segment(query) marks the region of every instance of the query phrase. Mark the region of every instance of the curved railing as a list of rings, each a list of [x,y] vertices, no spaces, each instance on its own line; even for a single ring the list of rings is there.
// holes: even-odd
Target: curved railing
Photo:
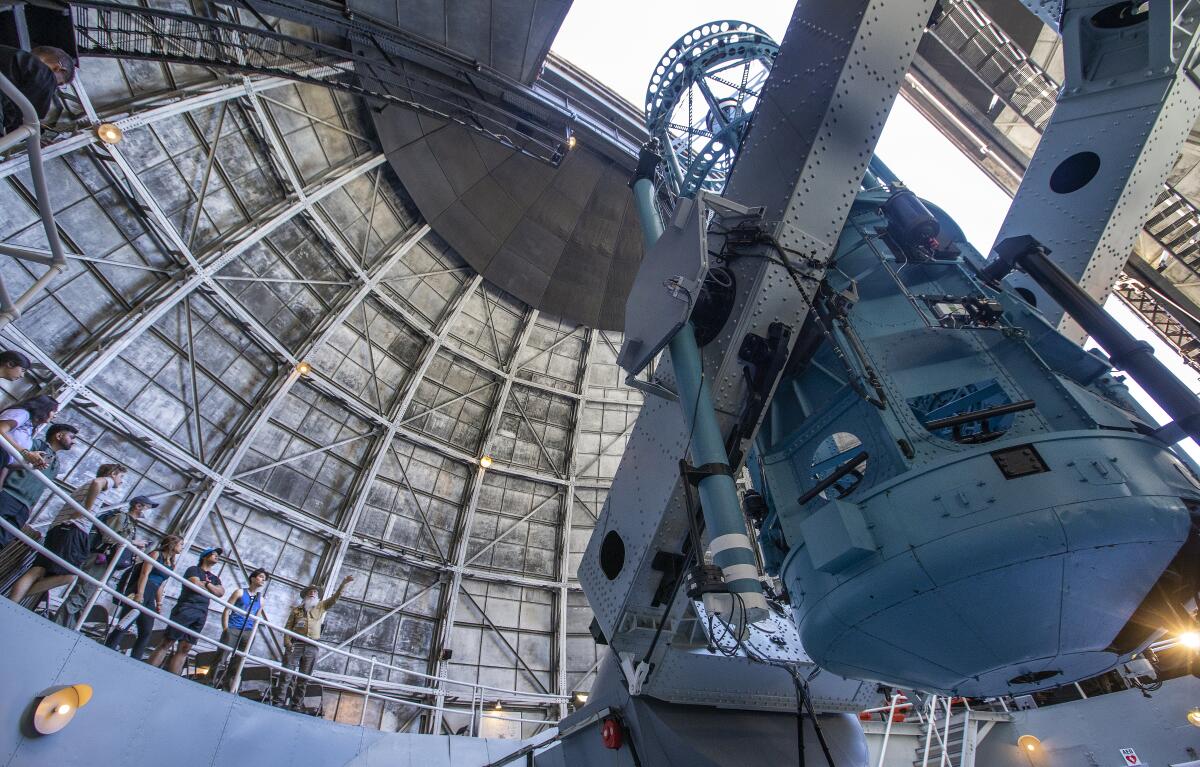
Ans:
[[[556,724],[556,718],[536,719],[485,709],[488,701],[502,702],[516,708],[539,708],[545,710],[565,704],[570,696],[526,692],[458,680],[416,671],[357,654],[337,646],[314,640],[266,620],[262,615],[252,616],[244,609],[199,587],[139,549],[132,541],[120,535],[97,516],[74,500],[63,488],[40,472],[29,467],[7,440],[0,440],[0,448],[8,452],[15,463],[28,469],[59,499],[93,524],[93,528],[120,545],[102,579],[98,579],[68,562],[0,516],[0,526],[26,545],[96,589],[83,611],[78,631],[102,593],[110,596],[117,602],[163,622],[171,627],[197,637],[194,646],[222,650],[301,680],[315,682],[326,689],[363,696],[365,701],[374,698],[426,710],[469,714],[471,735],[477,734],[477,717],[549,726]],[[272,658],[255,655],[250,652],[253,642],[248,643],[246,650],[240,650],[195,632],[148,608],[108,585],[115,566],[127,549],[139,562],[146,562],[185,589],[201,594],[211,602],[241,615],[255,618],[255,631],[261,626],[316,647],[323,655],[334,654],[370,665],[371,673],[366,678],[337,674],[306,674],[287,668]],[[377,680],[374,675],[380,671],[396,672],[421,681],[412,684]],[[421,699],[443,699],[447,697],[467,699],[467,707],[425,702]],[[447,689],[462,691],[457,694]]]

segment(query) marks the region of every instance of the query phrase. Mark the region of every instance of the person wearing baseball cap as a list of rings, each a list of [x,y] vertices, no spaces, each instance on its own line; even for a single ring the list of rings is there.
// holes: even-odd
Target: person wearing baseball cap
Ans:
[[[166,668],[173,674],[180,674],[189,652],[202,632],[208,616],[209,595],[220,597],[224,596],[225,591],[218,576],[211,572],[224,552],[221,547],[209,547],[200,552],[198,563],[186,569],[184,573],[185,579],[200,588],[203,593],[183,588],[170,615],[170,620],[186,628],[182,629],[169,625],[162,641],[152,654],[148,661],[152,666],[160,666],[173,644],[175,648],[166,664]]]
[[[119,506],[99,514],[98,519],[116,532],[119,539],[110,538],[97,527],[92,527],[87,539],[88,556],[83,570],[99,581],[108,570],[110,558],[120,556],[117,562],[112,568],[112,574],[119,575],[134,564],[135,558],[130,548],[125,547],[120,539],[132,541],[137,548],[144,548],[149,542],[135,540],[137,533],[137,524],[145,511],[158,505],[146,496],[141,495],[130,498],[127,507]],[[73,628],[86,618],[83,611],[97,589],[89,583],[79,580],[66,596],[55,616],[55,621],[61,625]],[[126,470],[124,466],[115,464],[123,474]]]

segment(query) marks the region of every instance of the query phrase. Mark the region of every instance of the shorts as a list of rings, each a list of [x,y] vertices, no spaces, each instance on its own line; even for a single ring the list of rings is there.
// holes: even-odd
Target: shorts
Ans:
[[[207,606],[186,605],[182,607],[176,606],[170,615],[170,620],[190,629],[193,633],[181,630],[173,626],[168,626],[166,630],[166,637],[170,640],[180,640],[195,644],[206,623],[208,612]]]
[[[15,527],[19,529],[25,525],[30,515],[30,508],[22,503],[18,499],[6,492],[0,492],[0,516],[2,516]],[[7,544],[16,537],[3,528],[0,528],[0,548]]]
[[[49,550],[74,566],[81,569],[89,555],[88,534],[73,524],[60,524],[53,527],[48,531],[44,545]],[[47,575],[73,575],[72,572],[40,552],[32,565],[44,568]]]

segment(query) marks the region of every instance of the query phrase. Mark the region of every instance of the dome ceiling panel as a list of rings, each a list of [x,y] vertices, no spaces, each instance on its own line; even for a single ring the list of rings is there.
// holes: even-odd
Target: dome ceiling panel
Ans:
[[[487,3],[466,3],[449,0],[350,0],[347,4],[351,12],[373,18],[450,50],[515,80],[528,84],[534,79],[571,4],[570,0],[492,0]]]
[[[524,301],[517,291],[538,285],[538,300],[564,262],[585,264],[574,276],[608,279],[636,236],[627,237],[627,170],[583,144],[557,169],[435,120],[389,109],[386,119],[407,130],[411,163],[385,163],[363,101],[328,89],[142,62],[87,60],[83,70],[88,89],[113,96],[95,101],[102,119],[125,120],[132,89],[151,82],[140,103],[169,104],[173,114],[138,113],[119,147],[130,168],[96,168],[106,148],[66,132],[75,148],[48,146],[57,217],[93,261],[79,262],[6,331],[6,341],[36,354],[38,384],[64,397],[63,417],[84,431],[68,481],[78,485],[101,460],[132,464],[128,493],[160,495],[164,505],[146,520],[146,536],[185,533],[193,553],[206,544],[227,549],[219,570],[224,581],[244,584],[248,566],[265,566],[273,575],[267,599],[273,615],[285,615],[304,584],[357,575],[327,624],[329,642],[421,672],[485,679],[565,696],[589,685],[596,652],[574,570],[619,455],[626,416],[639,408],[642,395],[623,385],[612,355],[621,338]],[[37,244],[26,179],[0,160],[0,239]],[[493,247],[483,282],[452,241],[426,226],[411,195],[433,199],[441,229]],[[434,729],[432,713],[389,705],[379,720],[368,710],[367,726]],[[160,190],[167,222],[155,221],[125,172]],[[562,300],[602,312],[606,291],[582,285]],[[365,676],[367,663],[329,656],[317,670]],[[440,652],[473,632],[480,647],[447,663]],[[191,254],[156,246],[164,230],[186,242],[196,228]],[[578,423],[602,401],[614,400],[612,421]],[[206,192],[194,173],[212,153],[217,166]],[[439,151],[461,147],[471,150],[446,173]],[[523,716],[558,718],[559,703],[533,705]],[[16,261],[0,265],[13,285],[30,276]],[[413,166],[430,175],[422,188],[401,183]],[[543,203],[554,231],[528,212]],[[446,726],[461,727],[463,714],[446,710]],[[556,203],[573,218],[564,222],[549,213]],[[491,453],[496,463],[484,472],[477,459]],[[432,131],[458,140],[425,141]],[[218,136],[219,109],[229,110]]]
[[[628,185],[629,170],[582,146],[573,151],[555,168],[477,136],[457,125],[444,123],[429,131],[434,121],[390,106],[375,118],[386,154],[424,217],[465,260],[490,281],[534,307],[590,326],[618,329],[623,325],[624,303],[643,251]]]

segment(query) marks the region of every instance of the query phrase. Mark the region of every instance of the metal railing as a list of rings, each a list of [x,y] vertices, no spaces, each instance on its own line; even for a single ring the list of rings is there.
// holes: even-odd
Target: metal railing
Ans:
[[[119,604],[163,622],[168,626],[195,638],[194,647],[204,646],[230,653],[230,658],[237,657],[254,662],[280,674],[293,676],[305,683],[314,682],[323,688],[363,697],[363,719],[367,701],[373,698],[425,710],[467,714],[470,718],[469,733],[477,736],[482,718],[553,727],[557,720],[548,715],[570,700],[570,696],[527,692],[459,680],[416,671],[357,654],[292,631],[212,594],[140,550],[132,541],[120,535],[90,510],[79,504],[63,488],[40,472],[29,467],[7,440],[0,440],[0,448],[8,452],[13,462],[29,471],[60,500],[84,518],[92,522],[93,529],[119,546],[101,580],[96,578],[61,557],[0,516],[0,526],[26,545],[95,589],[75,630],[81,632],[89,613],[103,592]],[[145,606],[108,584],[116,564],[127,550],[134,558],[133,568],[147,562],[168,579],[226,609],[255,620],[254,631],[264,627],[300,642],[316,646],[323,653],[336,655],[368,665],[371,670],[368,677],[323,673],[305,674],[285,666],[274,659],[252,654],[253,634],[244,651],[198,633]],[[489,700],[502,702],[518,709],[547,711],[547,719],[530,718],[486,708]],[[463,691],[450,699],[465,699],[467,706],[437,705],[423,701],[447,694],[446,687]],[[378,680],[375,674],[398,673],[420,681],[413,684]]]
[[[47,265],[47,270],[17,298],[13,299],[2,276],[0,276],[0,327],[14,321],[35,297],[41,293],[56,277],[67,269],[67,263],[50,202],[41,152],[41,133],[39,117],[28,99],[4,74],[0,72],[0,92],[17,106],[22,116],[22,125],[0,137],[0,154],[9,150],[24,141],[39,214],[49,247],[49,252],[0,243],[0,253],[24,260]]]
[[[971,0],[950,0],[943,4],[943,13],[930,28],[930,34],[981,80],[1002,101],[1040,133],[1049,121],[1055,107],[1059,86],[1042,67],[1025,54],[1017,44]]]
[[[149,59],[267,74],[341,90],[361,96],[378,106],[393,105],[456,124],[533,158],[556,167],[566,154],[567,126],[551,129],[517,107],[486,99],[461,82],[423,74],[420,67],[398,65],[388,52],[370,40],[361,46],[376,51],[372,56],[229,21],[162,10],[86,0],[71,4],[80,55]],[[307,74],[316,66],[334,67],[342,72],[337,78],[319,78]]]

